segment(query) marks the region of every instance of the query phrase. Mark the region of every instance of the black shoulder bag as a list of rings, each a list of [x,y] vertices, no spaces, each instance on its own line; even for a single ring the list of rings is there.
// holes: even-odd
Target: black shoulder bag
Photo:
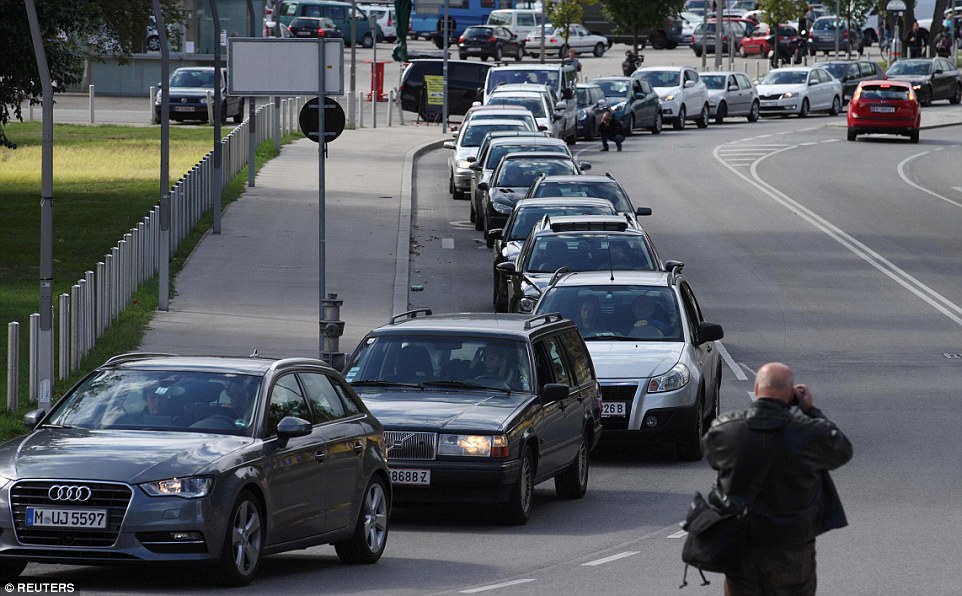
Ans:
[[[725,496],[718,493],[723,505],[718,506],[704,498],[700,492],[695,494],[682,528],[688,532],[682,551],[682,560],[686,564],[682,587],[687,586],[687,569],[689,564],[699,570],[704,586],[710,583],[704,576],[704,571],[727,573],[735,570],[741,565],[741,556],[747,532],[747,514],[758,495],[772,465],[781,439],[781,432],[779,432],[753,482],[751,491],[741,509]]]

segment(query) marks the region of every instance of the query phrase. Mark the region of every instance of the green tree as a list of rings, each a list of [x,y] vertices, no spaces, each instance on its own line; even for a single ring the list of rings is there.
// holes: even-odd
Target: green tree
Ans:
[[[66,88],[82,81],[85,59],[96,59],[103,54],[115,54],[124,57],[144,49],[148,20],[153,13],[151,0],[63,0],[51,1],[37,0],[36,7],[51,78],[55,83],[55,92],[63,92]],[[24,102],[39,103],[42,91],[24,0],[0,0],[0,54],[3,58],[0,62],[0,146],[13,147],[5,135],[4,128],[11,118],[22,120],[22,106]],[[166,23],[170,25],[180,20],[176,0],[161,0]]]
[[[605,16],[614,26],[614,30],[619,33],[631,34],[633,49],[637,54],[641,32],[662,27],[665,21],[677,15],[681,10],[685,0],[599,0],[602,6],[602,11]]]
[[[777,25],[782,23],[793,22],[797,22],[798,18],[804,14],[807,3],[803,0],[760,0],[759,5],[759,10],[764,10],[764,21],[771,27],[777,31]]]
[[[561,29],[564,33],[565,43],[567,44],[570,32],[569,27],[573,24],[579,24],[583,21],[584,6],[594,4],[597,0],[555,0],[545,6],[547,19],[554,26]]]

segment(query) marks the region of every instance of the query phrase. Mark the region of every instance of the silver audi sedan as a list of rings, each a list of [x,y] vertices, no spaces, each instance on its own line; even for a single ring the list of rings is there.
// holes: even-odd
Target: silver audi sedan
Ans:
[[[19,575],[29,563],[96,564],[152,563],[207,566],[215,583],[236,586],[251,582],[264,555],[322,544],[333,544],[340,559],[352,563],[375,563],[385,550],[392,493],[382,443],[382,426],[336,371],[312,359],[185,357],[151,354],[129,354],[112,358],[84,378],[47,413],[34,410],[23,419],[33,432],[0,445],[0,571],[6,579]]]

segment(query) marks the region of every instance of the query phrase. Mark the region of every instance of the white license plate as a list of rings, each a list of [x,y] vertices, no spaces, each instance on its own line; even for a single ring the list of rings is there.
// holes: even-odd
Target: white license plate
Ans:
[[[762,106],[760,107],[773,107],[777,105],[777,101],[762,101],[760,105]]]
[[[389,469],[392,484],[418,486],[430,486],[431,474],[431,470],[427,469]]]
[[[892,113],[896,112],[895,107],[889,106],[872,106],[870,111],[877,113]]]
[[[107,510],[99,510],[58,509],[52,508],[27,507],[25,523],[29,527],[89,528],[102,529],[107,527]]]
[[[190,106],[174,106],[174,111],[177,112],[193,112],[194,108]]]
[[[602,417],[624,417],[626,414],[626,402],[602,402],[602,412],[601,410]]]

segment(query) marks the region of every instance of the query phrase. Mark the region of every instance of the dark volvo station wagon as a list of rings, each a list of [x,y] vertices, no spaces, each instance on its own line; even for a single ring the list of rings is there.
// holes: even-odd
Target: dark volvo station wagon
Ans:
[[[589,454],[601,435],[600,392],[589,354],[576,326],[556,313],[537,317],[503,314],[460,314],[432,315],[428,308],[395,316],[389,324],[369,332],[349,360],[345,377],[385,428],[385,445],[396,503],[468,502],[493,504],[502,523],[525,524],[530,517],[535,484],[554,478],[559,497],[581,499],[587,490]]]

